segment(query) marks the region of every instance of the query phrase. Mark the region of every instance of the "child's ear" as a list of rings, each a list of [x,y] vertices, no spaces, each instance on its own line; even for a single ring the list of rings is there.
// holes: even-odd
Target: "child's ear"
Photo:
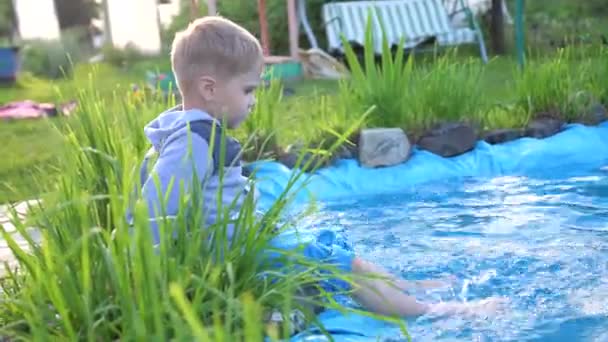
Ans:
[[[200,94],[206,102],[213,100],[216,90],[216,82],[212,77],[206,76],[202,76],[199,78],[198,85],[198,89]]]

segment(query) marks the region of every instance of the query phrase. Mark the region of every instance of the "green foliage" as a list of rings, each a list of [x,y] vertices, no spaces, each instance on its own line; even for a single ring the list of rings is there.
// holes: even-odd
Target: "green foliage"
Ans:
[[[266,3],[266,14],[268,23],[271,47],[272,53],[279,55],[288,53],[289,49],[288,35],[286,33],[288,29],[286,1],[282,0],[268,0]],[[259,15],[257,7],[257,1],[245,0],[231,0],[229,1],[218,1],[218,11],[220,15],[231,19],[247,29],[258,37],[260,37],[260,30]],[[325,36],[321,18],[321,6],[326,0],[308,0],[306,3],[308,15],[313,30],[321,45],[324,46]],[[163,32],[162,35],[165,48],[169,48],[176,32],[184,29],[190,21],[190,9],[188,5],[189,2],[183,2],[182,10],[168,29]],[[206,15],[207,11],[203,1],[201,1],[200,17]],[[304,42],[304,38],[300,41]]]
[[[558,52],[556,57],[531,61],[523,71],[515,70],[515,89],[518,99],[517,104],[527,109],[534,115],[553,116],[571,122],[579,118],[589,104],[589,94],[590,89],[586,88],[591,71],[588,63],[582,63],[573,58],[573,50],[565,49]]]
[[[5,37],[10,37],[12,33],[12,30],[15,24],[13,5],[12,7],[12,1],[2,1],[0,4],[0,38]]]
[[[449,55],[440,57],[432,66],[418,68],[408,88],[409,92],[405,96],[409,104],[406,113],[406,120],[412,120],[412,126],[427,129],[436,124],[444,122],[457,122],[461,121],[476,122],[480,111],[485,110],[482,90],[479,84],[483,74],[483,69],[478,61],[455,61]]]
[[[28,42],[21,51],[23,62],[22,64],[23,70],[28,71],[37,76],[51,78],[58,78],[64,76],[69,76],[71,72],[71,64],[69,55],[65,53],[62,43],[57,41],[50,41],[39,40]]]
[[[606,48],[602,48],[597,56],[587,58],[586,61],[587,65],[586,70],[588,78],[586,85],[591,91],[595,99],[604,105],[608,105],[608,51]]]
[[[414,67],[414,57],[405,60],[402,40],[394,53],[383,38],[383,50],[378,64],[375,59],[373,35],[371,23],[368,19],[364,49],[363,63],[359,61],[358,57],[348,42],[344,41],[346,59],[351,69],[352,77],[341,86],[340,96],[356,110],[377,106],[374,114],[370,116],[367,124],[371,126],[402,127],[410,132],[419,133],[439,122],[468,120],[475,119],[481,103],[481,89],[479,85],[482,75],[482,68],[478,63],[471,61],[459,62],[448,55],[437,58],[432,64]]]
[[[36,76],[53,79],[63,78],[65,76],[71,76],[74,64],[78,63],[87,57],[86,49],[82,40],[82,33],[78,30],[62,31],[61,41],[41,40],[24,41],[20,54],[21,54],[23,70],[31,73]]]
[[[252,112],[237,133],[243,142],[248,140],[248,150],[244,152],[246,160],[254,160],[261,159],[268,155],[272,156],[278,150],[279,146],[277,134],[283,133],[278,128],[279,107],[282,100],[283,92],[283,87],[279,80],[273,79],[267,87],[261,87],[256,94],[256,105]]]
[[[303,179],[301,172],[293,175],[285,192],[260,220],[256,215],[252,192],[246,197],[235,222],[230,218],[221,216],[218,223],[205,229],[187,229],[205,225],[201,211],[181,210],[173,220],[159,221],[162,242],[157,249],[152,244],[146,205],[139,196],[138,165],[147,146],[142,130],[143,124],[171,103],[118,94],[110,101],[96,90],[96,77],[91,77],[88,85],[82,85],[79,95],[79,112],[62,131],[66,146],[62,154],[62,171],[48,189],[40,207],[33,208],[32,224],[41,229],[43,244],[30,243],[29,252],[16,245],[11,235],[2,229],[3,237],[19,260],[20,269],[2,282],[2,298],[0,335],[13,339],[35,340],[159,340],[262,341],[264,335],[278,336],[288,334],[288,324],[277,332],[264,325],[264,318],[270,309],[289,314],[292,308],[301,308],[314,325],[312,314],[304,304],[321,299],[295,297],[296,291],[306,286],[315,286],[319,280],[319,270],[324,269],[349,282],[348,277],[327,266],[321,266],[304,259],[296,252],[276,251],[276,259],[285,266],[277,269],[273,262],[263,257],[270,251],[269,242],[275,235],[273,227],[283,228],[295,221],[283,222],[282,212]],[[200,191],[181,195],[181,204],[189,203],[195,208],[202,204]],[[14,220],[19,232],[28,239],[33,238],[22,223]],[[234,223],[234,234],[230,244],[227,240],[227,228]],[[128,211],[133,213],[134,221],[131,227],[125,219]],[[329,302],[324,305],[339,307]],[[326,294],[320,289],[322,299]]]
[[[493,105],[485,111],[482,110],[480,119],[483,130],[487,131],[493,129],[519,129],[527,126],[530,120],[531,116],[530,112],[527,109],[520,106],[512,105]]]
[[[122,49],[117,48],[109,44],[107,44],[102,47],[102,53],[106,62],[117,67],[124,68],[132,67],[135,64],[142,59],[143,55],[133,44],[129,44]]]
[[[342,145],[353,132],[361,128],[363,119],[367,115],[362,115],[368,108],[359,109],[352,106],[348,99],[321,94],[315,90],[310,94],[292,99],[287,101],[283,98],[284,86],[279,80],[273,79],[267,87],[263,87],[258,90],[256,96],[256,105],[253,111],[241,127],[235,131],[235,135],[247,143],[247,149],[245,153],[245,159],[251,161],[277,157],[287,146],[296,145],[309,149],[326,156],[330,155],[329,151],[335,144]],[[343,139],[344,134],[348,135]]]

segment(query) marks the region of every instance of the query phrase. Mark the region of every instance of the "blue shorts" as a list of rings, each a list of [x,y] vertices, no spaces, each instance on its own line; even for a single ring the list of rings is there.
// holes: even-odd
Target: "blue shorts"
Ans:
[[[271,241],[271,246],[277,249],[289,251],[296,250],[306,258],[312,261],[316,261],[325,265],[331,265],[336,268],[342,273],[350,273],[352,268],[351,266],[355,255],[352,247],[342,235],[331,230],[325,229],[315,235],[310,232],[304,232],[293,230],[287,230],[281,233]],[[328,292],[343,291],[347,291],[351,288],[348,282],[338,278],[332,278],[331,273],[323,271],[328,276],[319,284]]]

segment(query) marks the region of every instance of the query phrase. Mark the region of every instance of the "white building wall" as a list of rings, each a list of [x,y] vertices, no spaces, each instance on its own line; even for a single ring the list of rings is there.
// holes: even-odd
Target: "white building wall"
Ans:
[[[24,40],[42,39],[47,40],[60,40],[60,27],[54,3],[54,0],[13,0],[15,11],[17,16],[19,35]]]

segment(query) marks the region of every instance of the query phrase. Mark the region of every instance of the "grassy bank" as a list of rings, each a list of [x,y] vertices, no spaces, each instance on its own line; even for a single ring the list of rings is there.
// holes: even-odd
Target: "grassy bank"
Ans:
[[[354,66],[352,79],[346,82],[322,81],[306,81],[287,86],[295,91],[294,95],[286,96],[278,89],[262,90],[260,94],[264,99],[244,127],[234,134],[244,140],[255,134],[256,138],[248,155],[250,159],[261,155],[272,156],[294,144],[326,147],[335,140],[334,136],[359,119],[359,115],[374,105],[376,107],[362,127],[388,126],[401,127],[412,137],[418,136],[438,122],[453,121],[467,121],[479,128],[479,134],[495,129],[524,127],[530,120],[543,113],[548,113],[569,122],[578,120],[593,102],[606,103],[608,66],[605,62],[606,52],[599,50],[593,51],[563,50],[551,56],[530,57],[528,67],[522,73],[510,57],[495,58],[485,65],[476,58],[469,59],[455,54],[447,53],[430,62],[386,54],[378,64],[363,62]],[[0,169],[0,202],[13,201],[36,196],[40,192],[39,184],[62,170],[56,159],[65,146],[60,134],[62,125],[72,119],[61,119],[0,123],[0,135],[4,141],[0,151],[6,158]],[[2,93],[2,101],[25,99],[60,102],[74,99],[84,87],[92,87],[99,93],[99,97],[109,101],[114,96],[124,97],[131,93],[131,84],[142,84],[144,71],[154,68],[154,62],[145,62],[126,71],[108,65],[78,66],[72,79],[53,83],[33,78],[23,78],[19,86]],[[105,108],[107,115],[113,109]]]

